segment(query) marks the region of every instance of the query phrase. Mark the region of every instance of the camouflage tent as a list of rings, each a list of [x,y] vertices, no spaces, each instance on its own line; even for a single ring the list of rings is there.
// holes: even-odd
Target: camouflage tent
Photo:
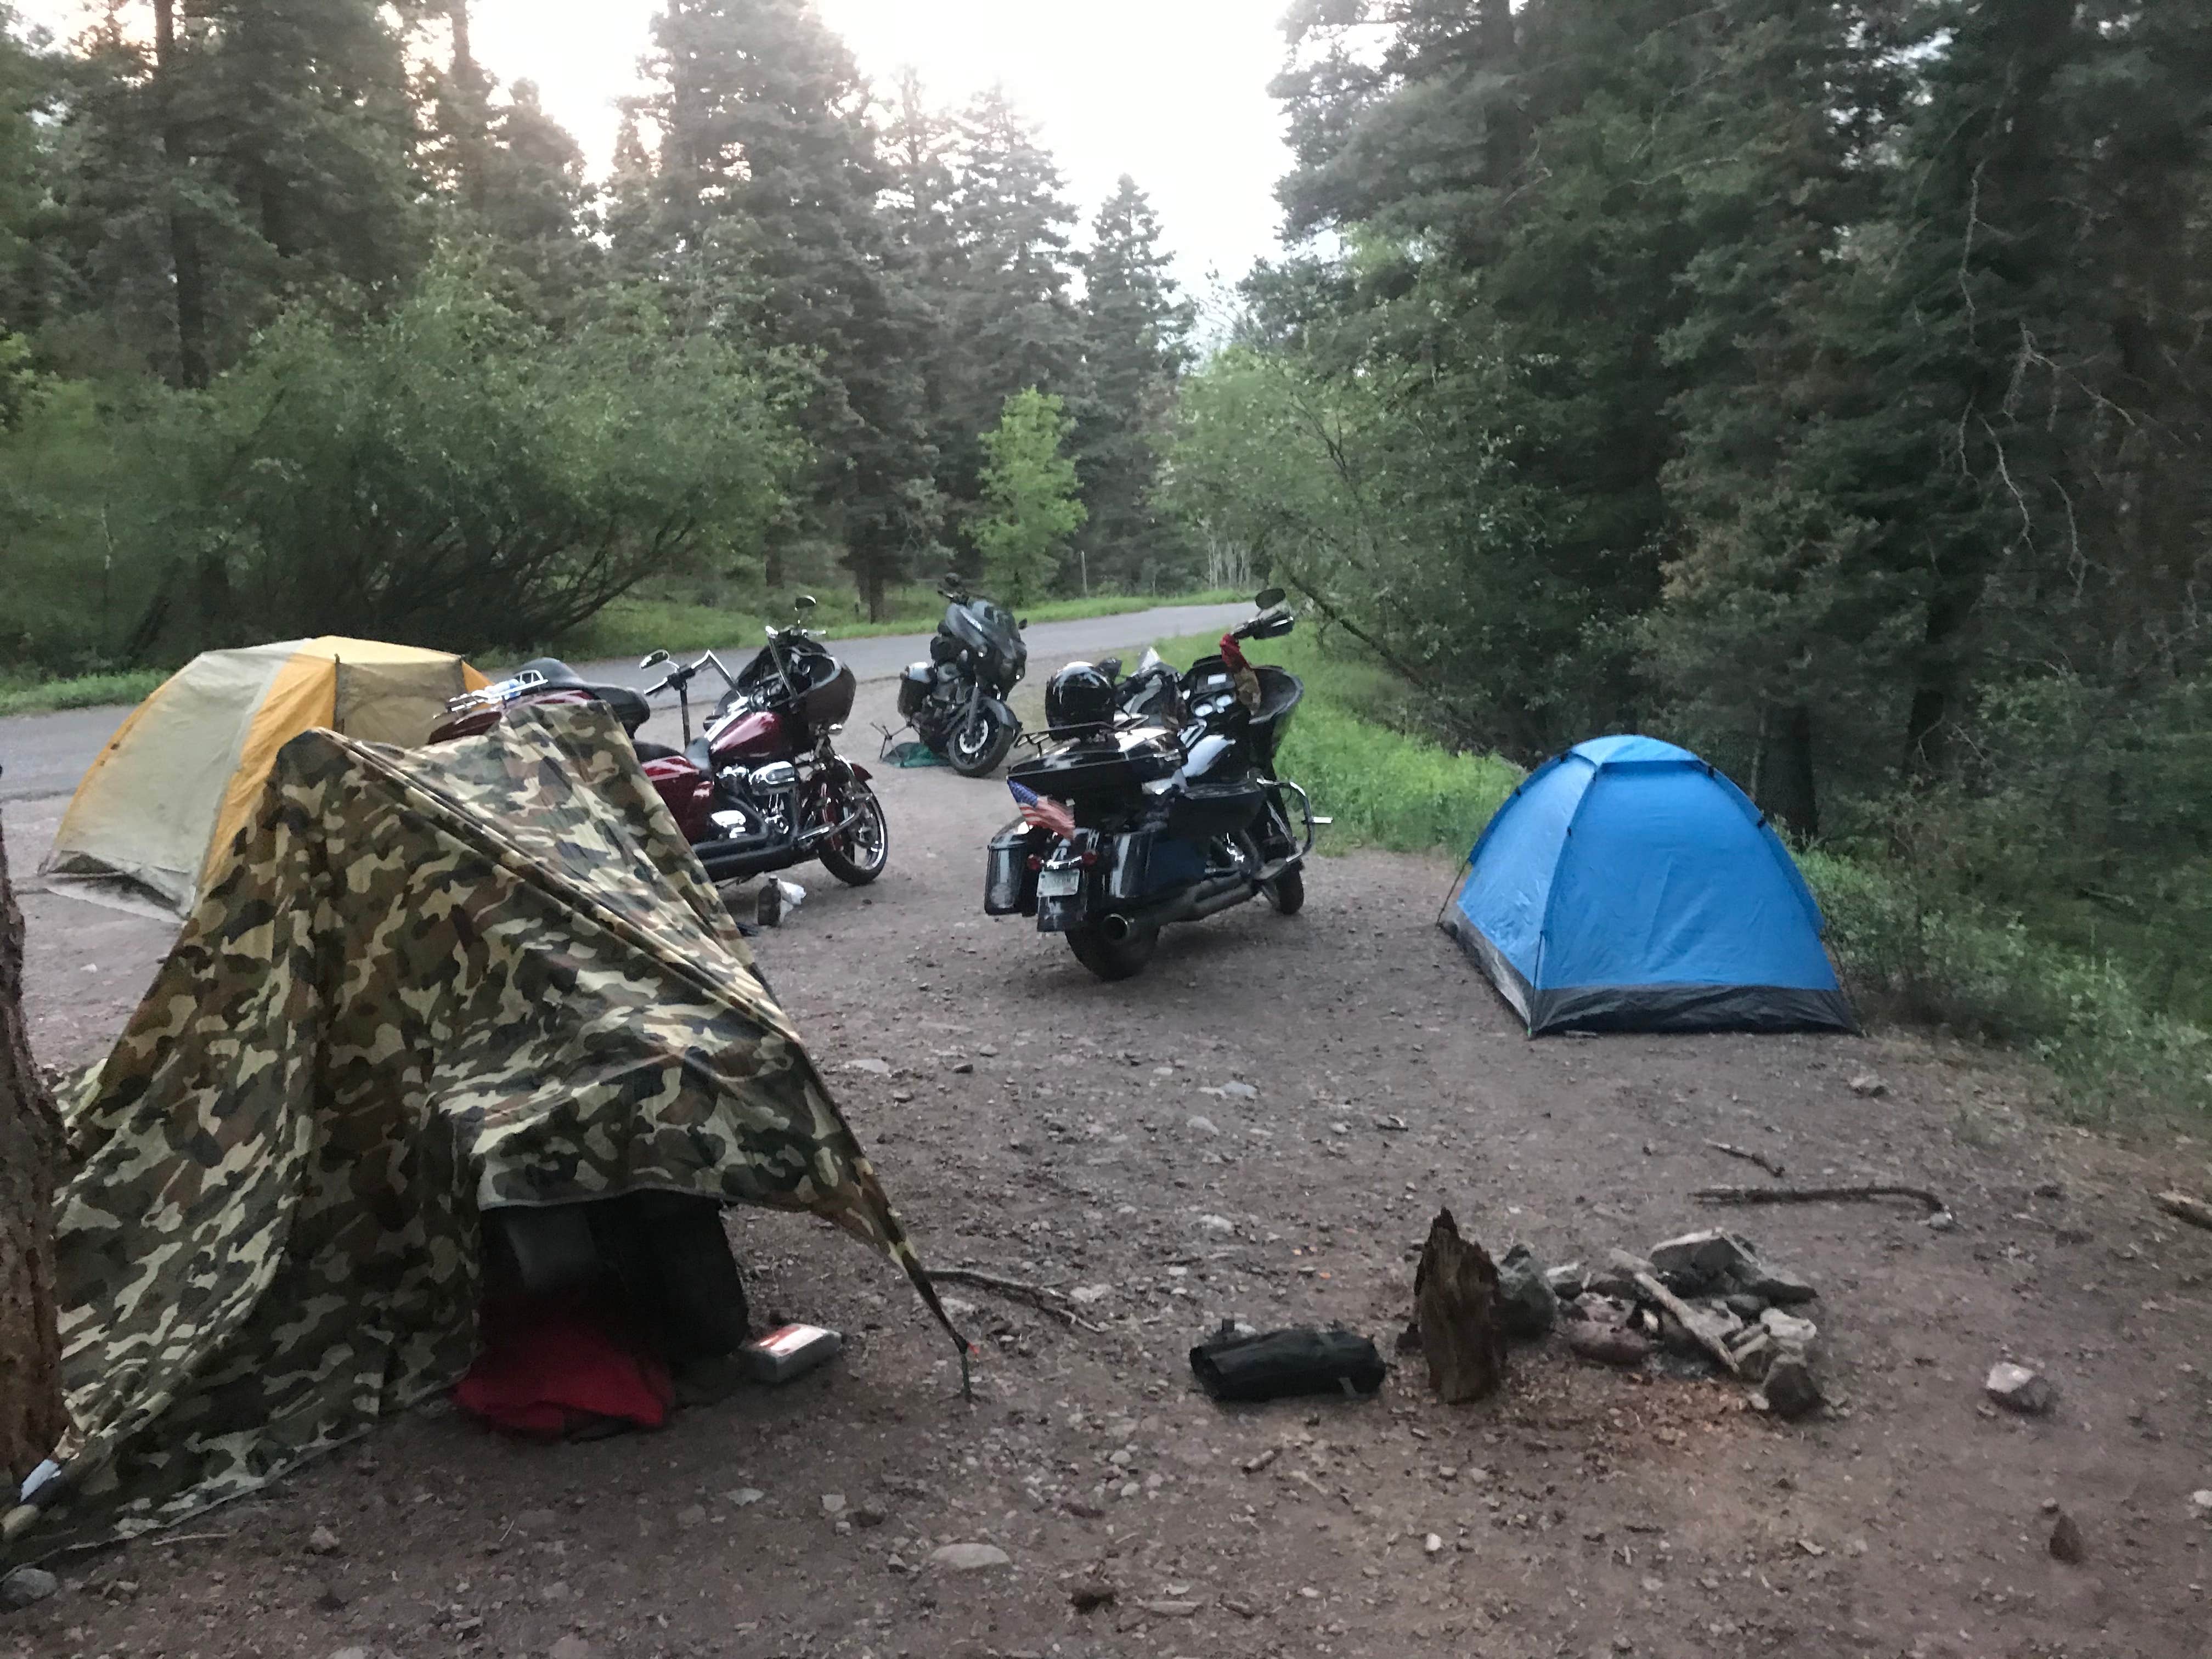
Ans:
[[[285,744],[234,864],[205,896],[112,1053],[67,1102],[69,1146],[58,1216],[58,1273],[72,1430],[58,1477],[8,1518],[10,1556],[153,1529],[247,1491],[459,1378],[474,1357],[479,1210],[497,1205],[563,1203],[647,1188],[814,1212],[900,1261],[941,1322],[945,1316],[862,1151],[612,720],[596,707],[521,710],[491,736],[405,752],[314,730]]]

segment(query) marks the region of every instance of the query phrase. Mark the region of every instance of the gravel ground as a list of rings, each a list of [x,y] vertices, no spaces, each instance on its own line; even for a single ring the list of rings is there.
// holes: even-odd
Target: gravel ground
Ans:
[[[758,1313],[833,1324],[850,1346],[830,1370],[679,1416],[664,1433],[550,1449],[500,1440],[450,1413],[416,1416],[182,1534],[64,1561],[61,1594],[0,1620],[0,1652],[33,1656],[2172,1656],[2212,1653],[2212,1517],[2191,1495],[2212,1485],[2212,1242],[2150,1207],[2153,1185],[2212,1185],[2206,1145],[2168,1132],[2091,1135],[2040,1111],[2034,1076],[1971,1051],[1893,1037],[1528,1040],[1432,920],[1452,872],[1437,860],[1358,853],[1318,861],[1299,918],[1252,905],[1176,933],[1141,980],[1100,986],[1055,941],[980,913],[982,841],[1009,814],[1003,790],[939,770],[884,774],[893,867],[865,892],[800,871],[808,894],[763,956],[930,1261],[1075,1289],[1091,1330],[964,1287],[953,1305],[984,1353],[967,1404],[950,1348],[891,1270],[812,1220],[748,1212],[732,1220]],[[1472,1407],[1438,1405],[1413,1355],[1373,1400],[1217,1407],[1194,1390],[1186,1352],[1224,1316],[1267,1325],[1340,1322],[1390,1345],[1408,1316],[1413,1255],[1440,1201],[1497,1254],[1518,1239],[1559,1262],[1713,1224],[1691,1188],[1765,1177],[1706,1148],[1715,1139],[1758,1150],[1798,1178],[1902,1178],[1940,1189],[1960,1225],[1937,1233],[1908,1206],[1815,1205],[1728,1213],[1771,1257],[1815,1282],[1831,1413],[1784,1426],[1719,1380],[1597,1370],[1550,1345],[1517,1348],[1505,1395]],[[52,1062],[93,1058],[112,1036],[166,942],[149,923],[29,894],[33,1039]],[[2040,1365],[2061,1392],[2047,1419],[1996,1413],[1979,1385],[1999,1358]],[[957,1543],[995,1546],[1006,1563],[962,1573],[931,1559]],[[2052,1504],[2079,1523],[2084,1559],[2051,1558]],[[889,696],[866,687],[856,732]]]

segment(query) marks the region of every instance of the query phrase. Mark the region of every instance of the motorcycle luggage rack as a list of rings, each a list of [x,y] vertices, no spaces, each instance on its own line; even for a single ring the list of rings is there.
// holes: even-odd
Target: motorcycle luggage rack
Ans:
[[[485,708],[496,707],[547,683],[543,673],[534,669],[526,669],[502,680],[447,700],[445,706],[448,714],[459,714]]]

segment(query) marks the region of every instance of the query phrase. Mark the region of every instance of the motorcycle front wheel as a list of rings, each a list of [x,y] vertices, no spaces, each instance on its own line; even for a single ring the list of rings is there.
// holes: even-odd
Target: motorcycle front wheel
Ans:
[[[1110,939],[1102,930],[1085,924],[1069,928],[1065,936],[1075,957],[1097,977],[1109,982],[1128,979],[1143,971],[1153,956],[1159,937],[1158,929],[1141,929],[1120,940]]]
[[[943,752],[952,769],[964,777],[979,778],[988,776],[1003,763],[1018,735],[1018,726],[1001,720],[989,708],[978,708],[974,715],[951,733]]]
[[[828,796],[824,811],[835,815],[835,822],[858,814],[857,820],[845,834],[823,842],[817,856],[831,875],[846,885],[860,886],[872,883],[887,866],[889,845],[888,823],[879,800],[867,786],[856,781],[848,783],[841,793]]]

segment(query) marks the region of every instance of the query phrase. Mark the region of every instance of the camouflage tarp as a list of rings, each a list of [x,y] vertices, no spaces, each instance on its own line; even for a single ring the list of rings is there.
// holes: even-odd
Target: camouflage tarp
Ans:
[[[864,1154],[616,724],[595,707],[520,710],[492,736],[404,753],[313,731],[285,745],[234,867],[202,901],[113,1052],[68,1103],[69,1143],[56,1249],[72,1432],[61,1478],[35,1497],[52,1511],[7,1547],[12,1556],[153,1529],[257,1486],[459,1378],[474,1357],[480,1208],[586,1200],[645,1187],[814,1212],[900,1260],[940,1321],[945,1317]]]

